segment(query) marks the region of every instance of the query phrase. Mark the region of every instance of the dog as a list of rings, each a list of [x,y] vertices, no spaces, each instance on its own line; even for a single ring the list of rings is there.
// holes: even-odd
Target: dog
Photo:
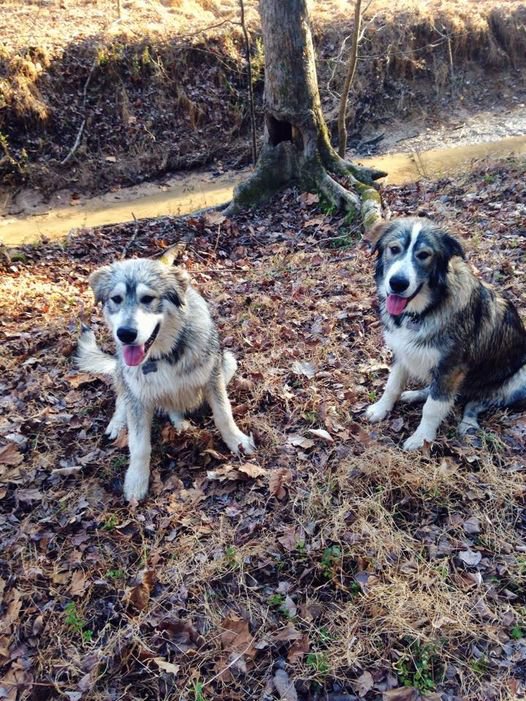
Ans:
[[[404,450],[415,450],[435,440],[439,426],[452,409],[457,396],[466,402],[459,430],[460,435],[479,429],[478,414],[493,408],[522,406],[526,399],[526,330],[515,307],[488,285],[478,279],[465,261],[464,250],[458,241],[430,220],[421,218],[402,218],[380,225],[373,251],[378,254],[375,279],[385,340],[393,352],[394,358],[384,392],[379,401],[369,406],[366,412],[369,421],[378,422],[386,418],[398,400],[410,403],[424,401],[421,420],[417,429],[404,443]],[[429,383],[427,387],[414,391],[402,391],[409,377]]]
[[[188,426],[184,415],[197,409],[206,402],[211,408],[215,424],[228,448],[235,454],[241,449],[248,455],[255,450],[253,440],[239,429],[234,420],[226,388],[237,368],[237,363],[232,353],[221,350],[217,331],[206,302],[191,285],[188,272],[153,259],[130,259],[102,267],[91,274],[89,281],[97,303],[102,303],[105,320],[114,338],[117,351],[115,357],[103,352],[97,344],[93,331],[84,325],[78,344],[77,365],[83,371],[111,376],[116,390],[116,406],[114,414],[105,432],[112,440],[127,425],[130,462],[125,476],[124,494],[127,501],[144,499],[148,490],[151,448],[151,426],[154,413],[158,409],[166,412],[175,427],[182,431]]]

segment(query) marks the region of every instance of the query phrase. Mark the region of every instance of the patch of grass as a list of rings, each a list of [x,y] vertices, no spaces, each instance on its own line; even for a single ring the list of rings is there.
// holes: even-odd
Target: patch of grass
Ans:
[[[410,686],[419,689],[422,693],[434,691],[437,684],[443,679],[444,673],[444,666],[436,656],[434,646],[430,644],[423,644],[418,641],[409,642],[408,651],[401,656],[394,665],[396,671],[401,682],[405,686]]]
[[[110,514],[104,521],[102,526],[102,530],[109,532],[113,531],[118,525],[119,521],[115,514]]]
[[[93,637],[93,631],[87,628],[86,627],[86,622],[78,612],[76,603],[72,600],[64,607],[65,619],[66,625],[79,634],[84,642],[90,642]]]
[[[331,665],[329,660],[325,653],[321,652],[312,652],[307,654],[305,661],[307,666],[313,670],[315,674],[321,677],[325,677],[329,673],[331,669]]]
[[[325,578],[330,579],[334,576],[336,568],[341,565],[342,551],[340,546],[335,544],[328,547],[324,550],[321,558],[320,567]]]

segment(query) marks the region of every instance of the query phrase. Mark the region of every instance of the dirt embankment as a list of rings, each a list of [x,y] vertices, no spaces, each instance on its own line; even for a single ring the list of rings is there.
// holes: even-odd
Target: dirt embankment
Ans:
[[[29,5],[15,12],[15,5],[8,2],[0,12],[0,25],[4,30],[4,44],[0,46],[0,178],[10,187],[28,184],[48,194],[65,187],[83,191],[100,191],[211,162],[233,166],[249,162],[246,63],[235,3],[194,2],[159,5],[153,17],[139,1],[125,3],[122,21],[110,23],[113,6],[101,1],[87,5],[77,2],[68,7]],[[384,119],[401,119],[413,113],[428,114],[470,103],[483,107],[511,99],[514,91],[526,86],[521,70],[526,62],[526,7],[521,3],[398,2],[393,7],[380,0],[371,6],[365,38],[361,46],[359,72],[349,116],[356,136],[363,127]],[[341,44],[352,29],[352,13],[336,0],[331,0],[312,12],[322,99],[329,124],[333,126],[346,53]],[[256,11],[249,2],[249,22],[256,107],[260,118],[263,81],[263,50]],[[68,26],[68,42],[58,30],[61,25]]]

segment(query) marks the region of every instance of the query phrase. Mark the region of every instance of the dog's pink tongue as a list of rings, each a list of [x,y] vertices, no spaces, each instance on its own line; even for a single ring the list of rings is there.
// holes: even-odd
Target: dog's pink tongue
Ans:
[[[145,354],[144,346],[138,346],[126,345],[123,349],[124,360],[128,366],[136,366],[140,364],[144,358]]]
[[[408,303],[408,299],[401,297],[397,295],[392,294],[387,297],[386,302],[386,307],[388,312],[392,315],[396,316],[401,314],[404,310]]]

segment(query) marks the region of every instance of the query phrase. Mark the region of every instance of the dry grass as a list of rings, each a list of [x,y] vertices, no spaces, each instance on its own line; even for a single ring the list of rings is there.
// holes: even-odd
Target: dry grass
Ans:
[[[334,216],[313,227],[310,219],[321,216],[291,191],[268,209],[216,225],[201,219],[145,221],[133,245],[133,255],[152,255],[174,241],[183,241],[181,259],[214,308],[225,344],[237,353],[242,365],[231,392],[239,425],[255,434],[259,450],[253,461],[267,473],[256,480],[239,471],[243,463],[226,454],[209,419],[201,420],[180,437],[161,418],[156,425],[151,494],[137,509],[123,505],[120,483],[126,462],[126,451],[100,438],[111,409],[111,388],[70,369],[79,316],[90,317],[92,301],[85,281],[92,268],[118,256],[131,235],[127,227],[110,227],[23,252],[27,260],[9,265],[0,281],[2,377],[0,445],[19,445],[10,465],[0,462],[0,531],[4,547],[0,572],[0,607],[6,623],[0,638],[0,656],[6,670],[2,682],[21,699],[87,698],[200,699],[230,699],[262,699],[277,668],[285,668],[303,701],[319,692],[352,694],[364,672],[371,672],[373,687],[365,698],[378,699],[384,689],[404,683],[474,701],[512,698],[523,686],[525,609],[524,526],[524,417],[485,416],[482,447],[461,443],[453,436],[454,417],[445,425],[430,455],[407,456],[398,447],[418,420],[418,407],[397,408],[390,421],[373,430],[364,421],[363,408],[384,383],[387,358],[372,305],[372,260],[359,248],[340,250],[318,244],[332,235],[331,245],[342,242],[344,222]],[[415,202],[425,202],[429,213],[455,222],[473,263],[521,306],[526,300],[521,274],[526,247],[520,235],[524,164],[511,164],[457,181],[389,189],[385,195],[394,213],[414,211]],[[313,364],[314,377],[305,376],[296,362]],[[465,563],[462,553],[480,557],[478,564]],[[309,432],[322,427],[333,441]],[[94,326],[102,338],[100,319],[95,315]]]

